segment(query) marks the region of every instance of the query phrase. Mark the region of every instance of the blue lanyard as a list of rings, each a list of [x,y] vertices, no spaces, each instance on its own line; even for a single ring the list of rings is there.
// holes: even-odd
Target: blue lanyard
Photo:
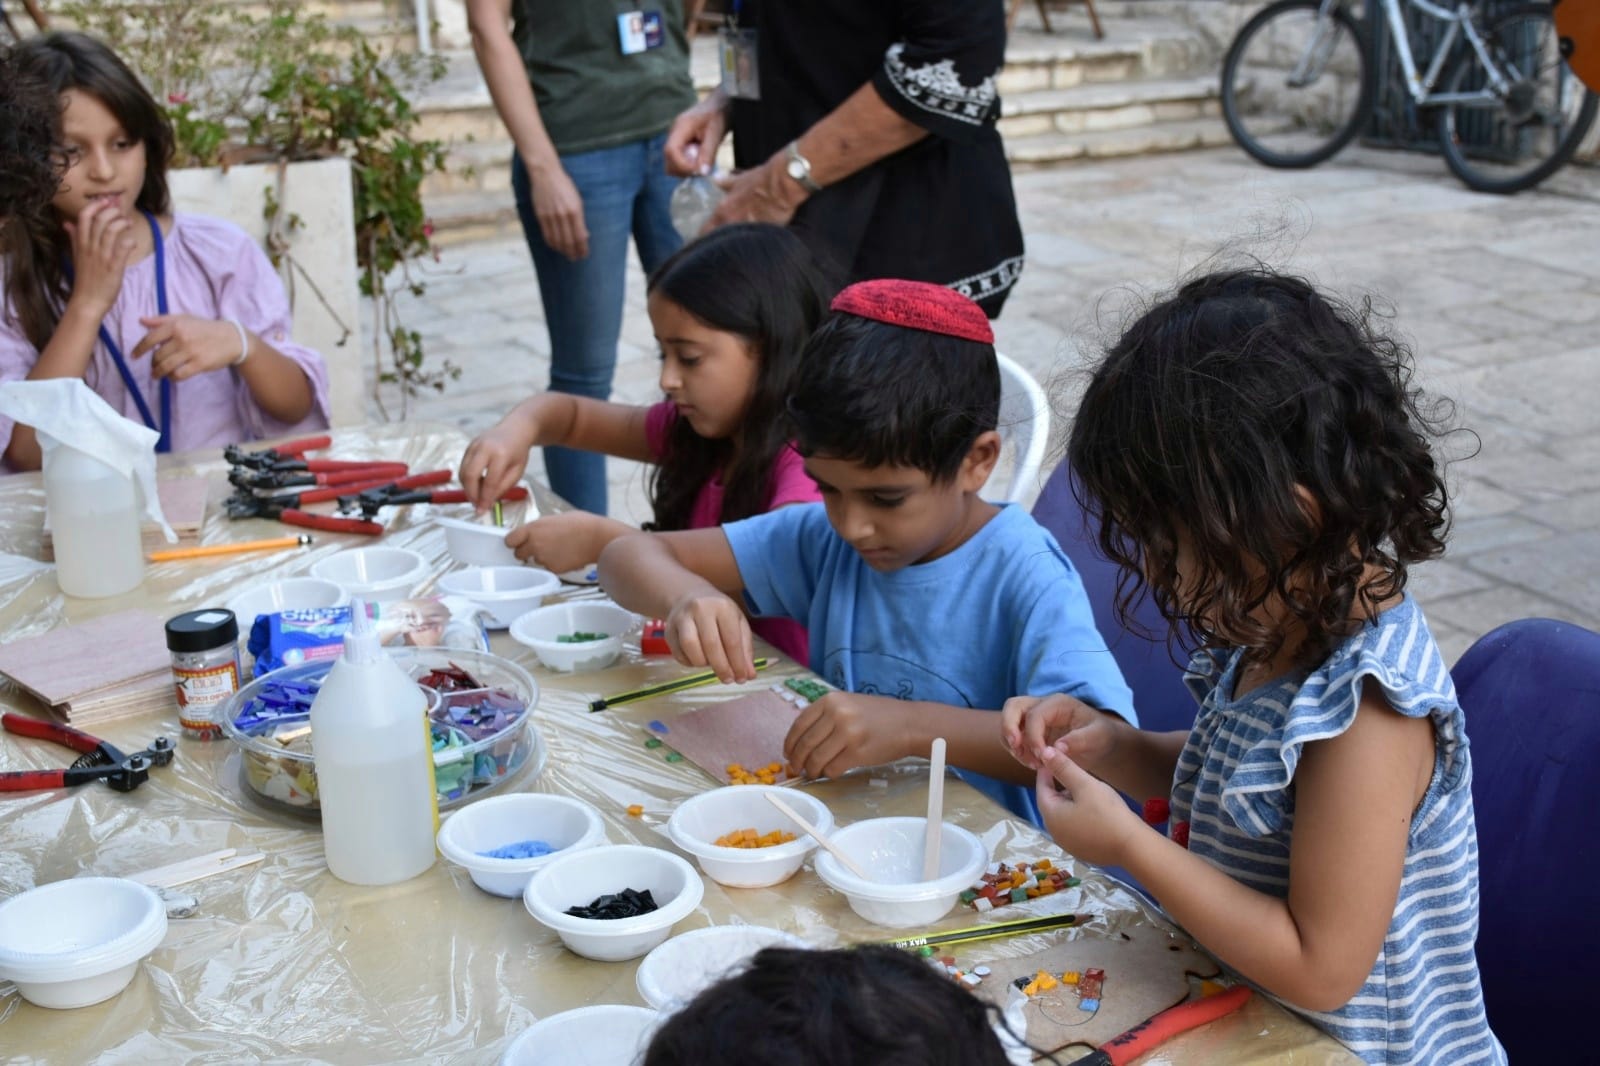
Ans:
[[[158,453],[171,452],[171,400],[172,384],[170,378],[161,378],[158,384],[160,411],[159,426],[142,391],[139,387],[123,354],[103,323],[98,330],[100,340],[110,354],[126,388],[133,398],[145,425],[159,433],[156,449]],[[160,227],[155,217],[147,211],[142,211],[152,233],[156,276],[158,310],[161,315],[169,314],[164,265],[164,242]],[[70,282],[72,273],[69,263],[67,274]]]

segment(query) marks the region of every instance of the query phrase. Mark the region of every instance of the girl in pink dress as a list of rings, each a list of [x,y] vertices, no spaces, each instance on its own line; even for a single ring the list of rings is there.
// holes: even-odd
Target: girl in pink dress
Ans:
[[[832,291],[807,247],[787,229],[762,223],[723,227],[678,251],[649,279],[647,308],[661,352],[660,384],[668,399],[647,407],[611,403],[549,391],[527,399],[468,447],[460,467],[460,482],[481,510],[521,479],[531,448],[543,445],[567,446],[655,464],[650,483],[654,519],[646,529],[668,531],[709,527],[821,497],[788,439],[784,403],[798,374],[804,344],[826,313]],[[511,531],[505,541],[520,557],[558,573],[589,565],[612,539],[634,530],[623,522],[576,510],[538,519]],[[789,620],[762,620],[754,629],[799,662],[808,662],[804,628]]]
[[[159,432],[158,451],[182,451],[328,426],[327,370],[320,355],[289,341],[290,310],[283,286],[263,253],[243,231],[222,220],[172,214],[165,176],[174,138],[164,116],[135,74],[101,42],[80,33],[51,33],[17,45],[14,62],[47,82],[63,106],[58,123],[67,166],[45,219],[20,218],[5,229],[3,266],[4,316],[0,323],[0,381],[80,377],[113,407]],[[33,429],[0,418],[0,467],[11,470],[38,469],[41,454]]]

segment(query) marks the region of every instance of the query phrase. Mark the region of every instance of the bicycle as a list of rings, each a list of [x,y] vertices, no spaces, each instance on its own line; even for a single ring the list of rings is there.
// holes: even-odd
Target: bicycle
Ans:
[[[1569,160],[1595,119],[1598,98],[1579,81],[1566,64],[1549,5],[1529,3],[1486,11],[1482,0],[1449,8],[1424,0],[1405,0],[1412,8],[1448,25],[1424,70],[1413,53],[1400,0],[1377,0],[1387,21],[1411,103],[1418,112],[1433,109],[1439,147],[1451,171],[1472,190],[1508,194],[1538,184]],[[1318,164],[1342,149],[1371,117],[1378,82],[1375,52],[1350,0],[1276,0],[1245,23],[1229,47],[1222,69],[1221,105],[1232,138],[1251,156],[1272,167],[1297,168]]]

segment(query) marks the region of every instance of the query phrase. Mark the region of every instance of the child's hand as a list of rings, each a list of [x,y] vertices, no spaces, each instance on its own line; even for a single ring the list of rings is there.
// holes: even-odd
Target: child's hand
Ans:
[[[524,434],[502,423],[481,434],[470,443],[463,456],[458,476],[468,498],[480,515],[519,482],[525,470],[531,445]],[[577,565],[594,561],[588,558]]]
[[[102,317],[109,312],[118,297],[126,268],[132,260],[137,247],[130,220],[108,201],[93,201],[83,208],[75,222],[65,222],[64,227],[71,242],[74,277],[71,299],[83,301],[87,308]]]
[[[694,593],[686,597],[673,606],[665,621],[665,636],[676,660],[686,665],[710,667],[723,683],[753,680],[756,676],[753,658],[753,635],[746,615],[734,601],[719,593],[709,594]]]
[[[239,333],[232,323],[185,314],[167,314],[140,318],[140,322],[149,330],[129,354],[134,360],[152,352],[151,374],[155,378],[170,378],[180,381],[214,370],[225,369],[238,361],[241,353]]]
[[[519,526],[508,533],[504,541],[521,562],[529,562],[557,574],[581,568],[595,562],[604,543],[597,544],[591,533],[595,516],[584,511],[574,511],[540,518]]]
[[[899,699],[840,691],[834,691],[813,703],[802,712],[785,738],[784,753],[790,771],[810,778],[833,777],[853,768],[887,763],[906,755],[904,719],[908,705]]]
[[[1052,745],[1043,750],[1036,780],[1036,799],[1045,824],[1056,842],[1075,857],[1099,865],[1121,865],[1132,835],[1149,829],[1129,808],[1115,789],[1096,778]]]
[[[1002,709],[1002,736],[1014,757],[1024,765],[1039,771],[1043,752],[1053,745],[1060,745],[1079,765],[1095,768],[1111,755],[1116,746],[1121,719],[1107,714],[1063,693],[1043,697],[1015,697],[1006,701]]]

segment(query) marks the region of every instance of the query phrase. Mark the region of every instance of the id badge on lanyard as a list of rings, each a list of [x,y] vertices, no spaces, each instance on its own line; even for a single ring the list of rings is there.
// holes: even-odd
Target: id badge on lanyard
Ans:
[[[645,11],[637,9],[619,14],[617,20],[620,52],[625,56],[640,54],[661,47],[665,39],[665,29],[662,13],[658,10]]]
[[[741,28],[737,25],[742,0],[733,0],[726,25],[718,30],[721,88],[725,96],[734,99],[756,101],[760,99],[759,64],[757,49],[757,29]]]

